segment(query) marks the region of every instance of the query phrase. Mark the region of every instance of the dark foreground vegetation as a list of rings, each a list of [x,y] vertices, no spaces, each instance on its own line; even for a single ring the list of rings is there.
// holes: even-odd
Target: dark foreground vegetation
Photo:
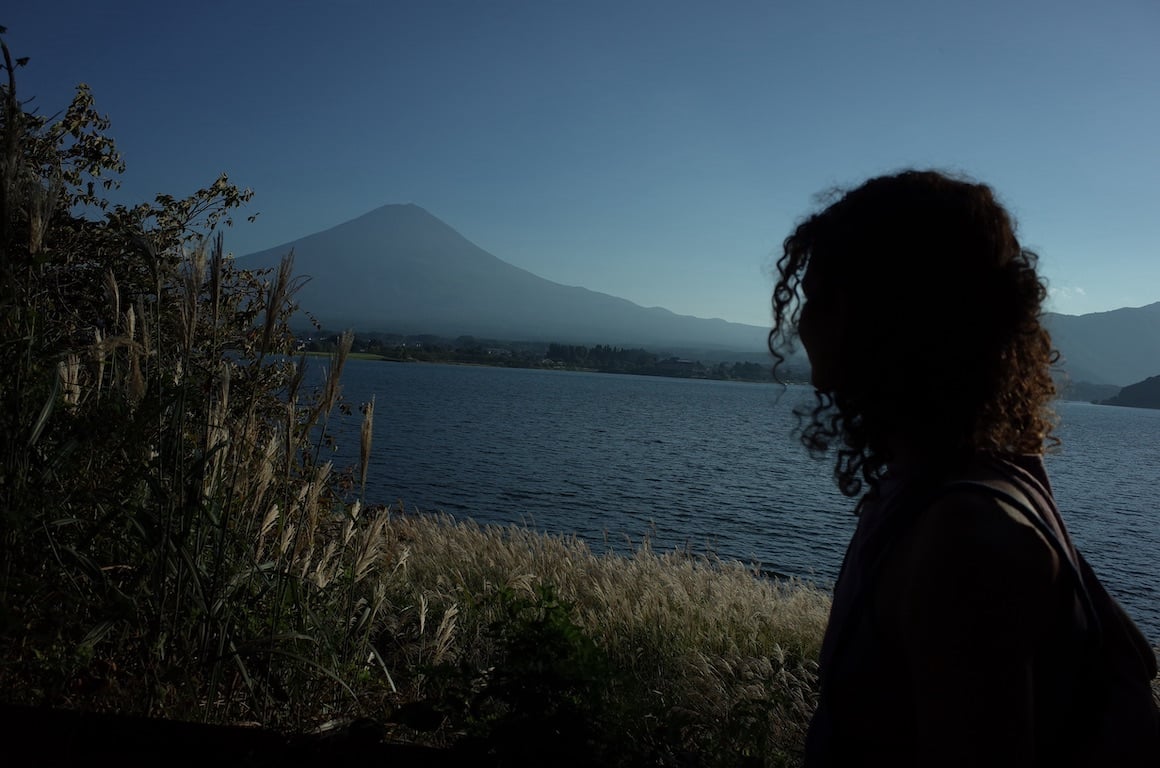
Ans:
[[[168,196],[130,207],[105,200],[125,167],[86,87],[53,118],[26,109],[16,88],[21,66],[4,45],[0,103],[0,699],[4,741],[68,763],[79,756],[123,762],[264,764],[286,754],[371,757],[387,746],[421,745],[464,764],[774,765],[794,762],[813,701],[813,662],[827,602],[824,592],[762,580],[741,566],[682,554],[656,555],[643,543],[633,558],[593,554],[581,543],[515,529],[502,531],[375,505],[362,498],[375,405],[343,402],[339,376],[355,339],[341,335],[322,385],[306,386],[299,342],[288,324],[296,309],[291,257],[268,273],[239,269],[226,253],[220,232],[250,195],[222,177],[184,200]],[[329,415],[357,405],[363,414],[360,467],[334,467],[327,459]],[[617,358],[619,351],[568,349],[561,363]]]

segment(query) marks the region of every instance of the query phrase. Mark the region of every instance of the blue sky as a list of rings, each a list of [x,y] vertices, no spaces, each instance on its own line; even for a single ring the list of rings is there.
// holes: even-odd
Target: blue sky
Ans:
[[[416,202],[498,257],[545,277],[688,314],[766,325],[771,266],[780,242],[823,189],[912,165],[962,172],[991,184],[1018,219],[1022,242],[1040,253],[1054,310],[1075,314],[1160,302],[1160,3],[1144,0],[1108,2],[922,1],[620,2],[532,0],[335,2],[82,2],[19,3],[0,13],[13,54],[32,57],[17,86],[46,114],[66,106],[75,83],[88,82],[128,164],[120,195],[125,202],[193,192],[223,172],[257,194],[247,211],[260,216],[227,232],[227,247],[238,255],[278,245],[347,220],[386,203]]]

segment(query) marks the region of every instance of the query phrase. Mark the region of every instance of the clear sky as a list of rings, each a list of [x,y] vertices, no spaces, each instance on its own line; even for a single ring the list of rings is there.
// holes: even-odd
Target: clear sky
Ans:
[[[48,114],[66,106],[74,84],[88,82],[129,166],[120,192],[123,202],[190,193],[222,173],[257,194],[246,212],[260,216],[227,232],[227,247],[239,255],[268,248],[343,222],[386,203],[416,202],[498,257],[544,277],[688,314],[766,325],[771,264],[781,241],[822,190],[911,165],[962,172],[992,184],[1018,219],[1023,242],[1040,253],[1055,309],[1072,315],[1160,301],[1160,4],[1154,0],[973,0],[784,0],[707,2],[612,0],[443,0],[169,2],[169,0],[10,3],[0,14],[13,54],[32,58],[19,75],[18,92]]]

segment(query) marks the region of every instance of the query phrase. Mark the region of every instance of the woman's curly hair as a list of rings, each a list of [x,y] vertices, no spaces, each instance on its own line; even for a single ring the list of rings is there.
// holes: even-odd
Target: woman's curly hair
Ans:
[[[837,302],[842,310],[827,317],[822,310],[817,322],[834,324],[827,329],[837,370],[833,391],[817,391],[813,412],[799,412],[801,440],[813,454],[823,454],[840,438],[834,472],[842,493],[856,497],[866,483],[874,488],[891,456],[888,437],[901,435],[932,461],[975,453],[1042,453],[1055,419],[1049,405],[1056,391],[1049,370],[1057,357],[1040,315],[1047,288],[1036,273],[1037,256],[1019,245],[1012,220],[987,186],[937,172],[908,170],[894,175],[875,178],[850,191],[829,196],[833,203],[802,221],[784,243],[772,300],[774,323],[768,339],[776,377],[796,339],[804,297],[799,294],[807,267],[829,306]]]

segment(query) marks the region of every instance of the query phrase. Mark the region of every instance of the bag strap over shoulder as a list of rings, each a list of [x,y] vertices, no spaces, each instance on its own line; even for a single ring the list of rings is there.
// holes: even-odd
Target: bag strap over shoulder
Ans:
[[[1024,495],[1022,485],[983,481],[957,481],[946,485],[947,490],[965,487],[988,494],[1021,514],[1039,531],[1065,563],[1076,591],[1077,608],[1082,611],[1087,649],[1086,661],[1072,660],[1084,686],[1080,693],[1078,719],[1072,722],[1074,740],[1068,764],[1080,766],[1120,766],[1135,768],[1160,766],[1160,713],[1152,694],[1150,681],[1157,676],[1157,658],[1145,637],[1119,604],[1107,591],[1084,558],[1047,520],[1058,520],[1053,502],[1037,493]],[[1040,507],[1044,504],[1052,504],[1049,510]],[[1006,489],[1009,484],[1017,493]]]
[[[966,488],[983,492],[1006,504],[1019,513],[1034,526],[1054,550],[1062,562],[1067,564],[1068,574],[1075,588],[1090,630],[1098,634],[1101,630],[1100,616],[1087,586],[1079,556],[1071,547],[1067,546],[1053,527],[1047,523],[1042,511],[1037,510],[1031,500],[1021,494],[1017,496],[994,482],[975,480],[958,480],[946,484],[939,490],[946,492],[959,488]]]

